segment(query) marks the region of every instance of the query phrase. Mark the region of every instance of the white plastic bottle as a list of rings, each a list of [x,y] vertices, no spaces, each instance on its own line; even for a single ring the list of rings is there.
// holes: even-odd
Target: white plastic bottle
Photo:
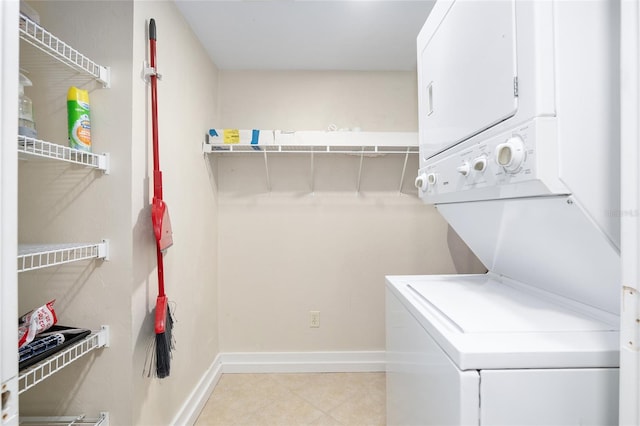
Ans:
[[[24,74],[20,73],[19,84],[19,111],[18,134],[24,136],[35,138],[37,137],[37,133],[33,113],[33,108],[31,99],[25,95],[24,90],[25,86],[32,86],[32,82]]]

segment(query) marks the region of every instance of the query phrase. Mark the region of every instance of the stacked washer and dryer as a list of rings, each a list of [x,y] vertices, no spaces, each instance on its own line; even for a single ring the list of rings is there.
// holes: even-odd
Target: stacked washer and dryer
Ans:
[[[618,419],[619,328],[621,275],[620,263],[619,2],[610,0],[479,1],[437,1],[418,38],[418,60],[420,167],[416,183],[421,198],[436,208],[490,271],[481,275],[390,276],[386,279],[387,375],[387,419],[389,425],[615,425]]]

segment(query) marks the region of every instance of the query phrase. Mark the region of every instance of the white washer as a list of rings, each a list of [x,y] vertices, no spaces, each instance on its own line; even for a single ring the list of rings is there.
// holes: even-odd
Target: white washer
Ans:
[[[490,273],[486,275],[446,276],[387,276],[386,304],[387,348],[387,425],[612,425],[617,424],[618,374],[618,337],[616,317],[505,278]]]

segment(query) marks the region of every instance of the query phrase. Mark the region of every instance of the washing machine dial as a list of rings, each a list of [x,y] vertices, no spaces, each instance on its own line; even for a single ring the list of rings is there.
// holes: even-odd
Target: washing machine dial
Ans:
[[[435,173],[429,173],[427,176],[427,181],[428,185],[432,186],[436,184],[437,182],[437,174]]]
[[[496,161],[507,173],[514,173],[518,171],[524,160],[524,145],[522,139],[518,136],[512,136],[505,142],[496,146]]]
[[[459,173],[463,176],[468,176],[471,170],[471,168],[468,162],[465,161],[462,165],[458,166],[456,170]]]
[[[473,164],[473,169],[475,172],[482,173],[486,170],[487,164],[487,160],[485,156],[481,156],[474,159]]]
[[[424,192],[426,191],[428,187],[427,178],[427,174],[425,173],[420,173],[416,178],[414,183],[415,187]]]

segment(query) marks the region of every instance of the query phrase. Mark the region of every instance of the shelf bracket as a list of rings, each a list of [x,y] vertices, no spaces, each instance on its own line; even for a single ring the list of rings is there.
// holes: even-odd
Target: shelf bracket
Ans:
[[[268,165],[268,161],[267,152],[266,150],[263,151],[264,155],[265,168],[266,176],[266,181],[267,187],[269,192],[271,192],[272,188],[271,189],[270,174]]]
[[[100,244],[98,244],[98,253],[97,257],[107,261],[109,260],[109,240],[104,238]]]
[[[110,326],[108,325],[101,325],[101,330],[98,334],[98,347],[110,347]]]
[[[110,78],[111,76],[110,67],[100,66],[98,68],[98,74],[97,81],[101,83],[103,86],[103,88],[110,88]]]
[[[407,165],[410,152],[410,147],[407,147],[402,171],[400,179],[399,190],[399,195],[403,194],[402,193],[402,187],[403,187],[406,170]]]
[[[102,170],[103,170],[104,174],[109,175],[110,173],[110,153],[105,153],[98,157],[98,168]]]
[[[212,152],[211,146],[209,142],[209,134],[207,133],[205,133],[205,137],[202,143],[202,150],[203,154],[207,154]]]
[[[95,425],[96,426],[108,426],[110,425],[110,421],[109,412],[103,411],[102,413],[101,411],[98,420]]]
[[[365,147],[362,147],[362,149],[360,153],[360,157],[359,166],[358,177],[357,184],[356,195],[360,193],[360,188],[362,172],[363,167],[364,151]]]
[[[310,167],[311,167],[310,172],[310,182],[311,194],[314,194],[315,190],[315,174],[314,151],[313,146],[310,151],[310,162],[311,160]]]

